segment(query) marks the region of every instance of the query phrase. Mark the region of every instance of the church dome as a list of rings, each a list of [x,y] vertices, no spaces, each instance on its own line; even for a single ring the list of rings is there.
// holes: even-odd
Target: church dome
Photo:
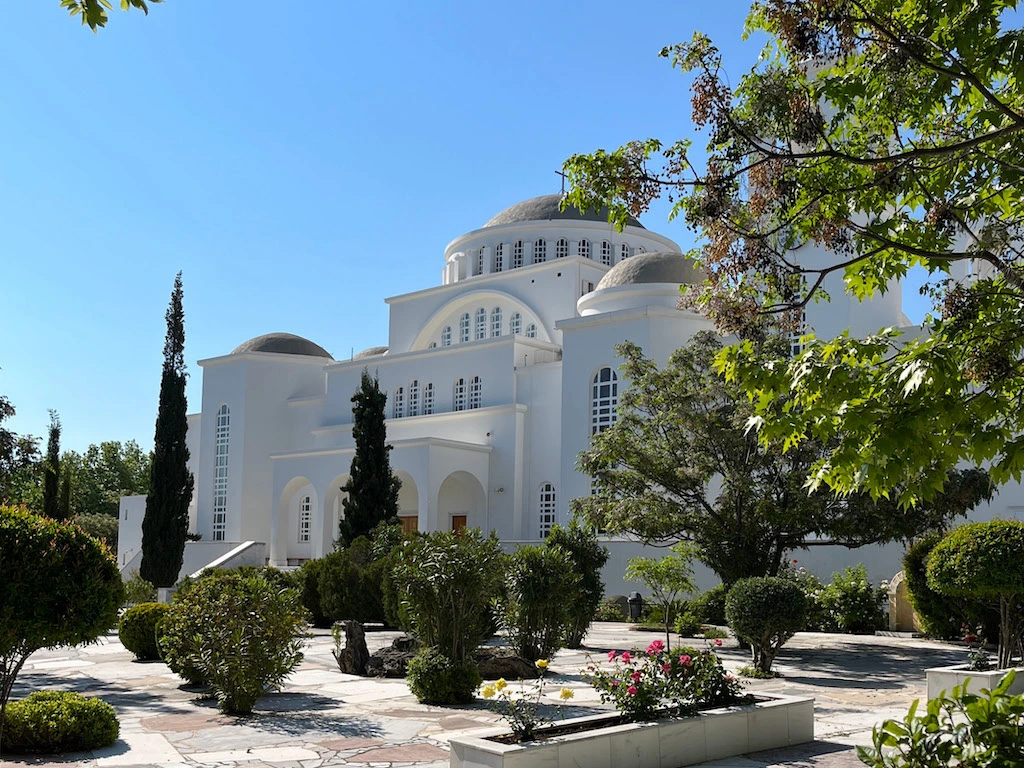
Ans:
[[[564,210],[559,210],[563,199],[561,193],[536,197],[520,202],[501,211],[484,224],[483,228],[526,222],[549,220],[591,221],[608,224],[608,207],[582,212],[578,208],[570,207]],[[639,221],[631,217],[627,220],[627,225],[644,229]]]
[[[240,354],[250,352],[254,352],[297,355],[333,359],[327,351],[315,343],[307,339],[296,335],[284,333],[271,333],[256,337],[245,342],[233,350],[232,354]]]
[[[352,360],[357,360],[381,356],[388,352],[389,346],[375,346],[366,349],[354,355]]]
[[[658,251],[649,253],[639,254],[621,261],[605,274],[597,286],[597,290],[632,285],[657,283],[686,284],[695,284],[703,282],[706,276],[704,270],[696,266],[693,260],[681,253],[669,251]]]

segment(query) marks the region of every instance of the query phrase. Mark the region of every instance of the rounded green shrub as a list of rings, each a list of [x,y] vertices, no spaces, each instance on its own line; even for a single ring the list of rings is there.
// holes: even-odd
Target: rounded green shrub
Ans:
[[[165,617],[171,606],[161,603],[150,602],[138,604],[126,610],[122,615],[118,624],[118,634],[123,645],[140,660],[154,660],[159,658],[157,635],[158,625]]]
[[[457,661],[446,656],[435,648],[424,647],[409,662],[407,670],[407,681],[411,691],[422,704],[464,704],[473,700],[476,689],[480,686],[482,679],[474,663],[470,661]]]
[[[726,618],[730,627],[736,635],[750,643],[753,657],[753,666],[762,673],[770,673],[772,664],[779,650],[793,634],[803,628],[807,612],[807,599],[800,586],[780,577],[755,577],[738,580],[727,594],[725,608]]]
[[[114,708],[100,699],[86,697],[74,692],[39,691],[29,695],[26,699],[8,703],[4,736],[4,747],[7,752],[56,754],[67,752],[91,750],[112,745],[119,735],[119,724]]]
[[[689,610],[702,624],[726,625],[725,604],[727,590],[724,584],[720,584],[700,594],[689,602]]]

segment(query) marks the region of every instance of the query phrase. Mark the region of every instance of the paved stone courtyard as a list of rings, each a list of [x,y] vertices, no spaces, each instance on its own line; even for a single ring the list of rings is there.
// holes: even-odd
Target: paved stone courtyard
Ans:
[[[39,689],[75,690],[102,698],[117,708],[121,721],[121,738],[111,748],[57,758],[19,758],[5,755],[0,767],[84,765],[97,768],[231,766],[241,768],[312,768],[332,766],[441,768],[448,765],[448,738],[501,722],[481,701],[465,707],[435,707],[418,704],[402,680],[370,679],[341,674],[332,658],[330,633],[317,630],[309,644],[304,662],[280,692],[261,699],[252,718],[221,716],[213,701],[188,688],[160,662],[136,662],[112,633],[89,647],[40,652],[31,657],[18,679],[13,699]],[[815,697],[816,741],[811,744],[704,764],[721,768],[764,768],[783,765],[811,768],[852,768],[860,765],[851,745],[869,743],[871,727],[885,718],[902,716],[912,700],[925,695],[924,668],[965,660],[963,649],[916,639],[799,633],[783,650],[776,665],[782,679],[748,682],[749,691],[777,691]],[[560,651],[552,662],[551,703],[562,685],[574,688],[575,698],[561,709],[568,717],[606,710],[578,672],[587,662],[586,651]],[[596,623],[586,640],[587,649],[599,660],[609,651],[643,647],[661,634],[631,631],[623,624]],[[734,669],[749,661],[731,640],[719,650],[727,666]],[[366,635],[371,651],[389,644],[398,633],[380,632]]]

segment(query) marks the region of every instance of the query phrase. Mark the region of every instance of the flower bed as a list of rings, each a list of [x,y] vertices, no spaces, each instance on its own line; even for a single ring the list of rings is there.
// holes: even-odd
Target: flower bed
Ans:
[[[928,700],[937,699],[944,690],[948,696],[955,686],[962,686],[967,682],[967,693],[977,694],[982,688],[993,690],[1007,673],[1008,669],[994,669],[981,671],[970,670],[968,664],[926,669]],[[1015,667],[1016,677],[1007,692],[1011,695],[1024,695],[1024,667]]]

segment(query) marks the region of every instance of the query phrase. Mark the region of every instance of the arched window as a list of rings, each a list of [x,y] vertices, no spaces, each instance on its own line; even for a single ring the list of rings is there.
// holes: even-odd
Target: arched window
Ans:
[[[591,245],[589,241],[585,239],[580,241],[579,242],[579,255],[584,258],[591,259]]]
[[[629,247],[625,242],[620,245],[620,260],[628,258],[630,254]]]
[[[446,326],[443,330],[441,336],[441,346],[450,346],[452,342],[452,330],[451,326]]]
[[[602,241],[600,255],[601,263],[610,267],[612,260],[612,247],[610,241]]]
[[[481,407],[482,403],[482,382],[479,376],[475,376],[470,379],[469,385],[468,402],[468,409],[477,409]]]
[[[495,266],[494,271],[499,272],[503,271],[503,244],[500,243],[495,246]]]
[[[412,380],[409,386],[409,416],[415,416],[419,415],[420,399],[420,388],[418,380]]]
[[[541,263],[546,261],[547,257],[547,250],[546,241],[542,239],[538,239],[534,244],[533,250],[534,258],[534,263]]]
[[[481,246],[477,253],[475,274],[478,275],[483,274],[484,269],[485,247]]]
[[[616,372],[610,367],[604,367],[595,374],[592,384],[591,423],[591,435],[596,434],[604,431],[615,423],[618,398],[618,381]]]
[[[432,341],[428,346],[428,349],[433,349],[437,347],[438,345],[436,341]]]
[[[554,486],[550,483],[545,483],[540,487],[539,506],[539,516],[540,526],[539,533],[541,538],[547,538],[555,522],[556,508],[556,495]]]
[[[426,383],[423,388],[423,415],[430,415],[434,413],[434,385],[431,383]]]
[[[645,248],[642,246],[638,246],[636,249],[636,253],[641,254],[645,253]]]
[[[403,418],[405,414],[404,407],[404,387],[398,387],[394,390],[393,407],[393,418]]]
[[[502,335],[502,313],[500,308],[496,307],[491,312],[491,337],[497,337]]]
[[[487,310],[481,307],[476,310],[475,317],[475,322],[476,326],[475,337],[477,340],[486,338],[487,330]]]
[[[556,258],[563,258],[568,256],[569,250],[569,245],[567,239],[561,238],[556,243]]]
[[[537,329],[536,325],[531,323],[527,326],[525,335],[529,338],[537,338]]]
[[[298,542],[302,543],[309,542],[310,538],[311,518],[311,497],[307,495],[301,498],[299,504],[298,527]]]
[[[467,392],[465,379],[461,377],[455,380],[453,390],[453,411],[461,411],[466,409],[466,394]]]
[[[512,314],[509,325],[510,333],[512,335],[520,335],[522,331],[522,319],[520,313],[517,312]]]
[[[459,342],[468,342],[470,339],[470,317],[469,313],[464,313],[460,319],[459,330]]]
[[[514,244],[511,268],[518,268],[523,266],[523,250],[524,252],[523,242],[520,240]]]
[[[213,487],[213,501],[212,540],[217,541],[224,541],[226,536],[227,499],[228,493],[228,467],[230,412],[226,404],[219,408],[216,419],[215,444],[215,467]]]

